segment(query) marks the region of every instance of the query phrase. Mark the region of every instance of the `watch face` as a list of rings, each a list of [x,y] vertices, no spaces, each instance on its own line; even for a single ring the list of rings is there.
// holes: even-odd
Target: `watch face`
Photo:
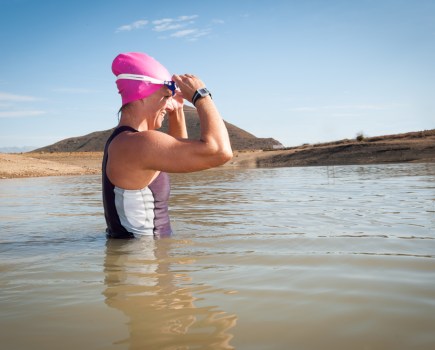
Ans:
[[[202,89],[198,89],[198,93],[202,96],[205,96],[209,94],[209,91],[205,88],[200,88]]]

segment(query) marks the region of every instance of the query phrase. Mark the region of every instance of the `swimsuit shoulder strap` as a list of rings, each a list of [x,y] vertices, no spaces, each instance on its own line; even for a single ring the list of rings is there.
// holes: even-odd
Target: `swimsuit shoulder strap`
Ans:
[[[107,140],[105,149],[106,149],[113,139],[123,132],[128,131],[133,132],[137,132],[139,131],[129,126],[121,126],[115,129]]]

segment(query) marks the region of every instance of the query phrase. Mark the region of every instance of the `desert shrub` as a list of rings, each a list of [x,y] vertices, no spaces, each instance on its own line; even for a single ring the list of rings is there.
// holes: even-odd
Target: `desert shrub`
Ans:
[[[365,137],[363,133],[361,132],[359,132],[356,136],[356,140],[359,142],[361,142],[365,140]]]

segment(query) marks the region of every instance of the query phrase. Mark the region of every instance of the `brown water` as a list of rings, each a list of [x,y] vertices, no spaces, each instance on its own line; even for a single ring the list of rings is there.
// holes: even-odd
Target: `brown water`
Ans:
[[[130,241],[105,241],[98,177],[72,177],[0,180],[0,349],[357,349],[435,349],[435,164],[398,165],[228,170],[221,169],[194,174],[172,176],[171,217],[176,234],[170,239],[155,240],[146,238]]]

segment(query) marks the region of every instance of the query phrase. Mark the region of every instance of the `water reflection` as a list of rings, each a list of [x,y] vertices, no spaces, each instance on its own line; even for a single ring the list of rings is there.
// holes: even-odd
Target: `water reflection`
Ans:
[[[345,349],[435,349],[435,170],[435,163],[362,166],[228,170],[221,169],[186,175],[174,175],[170,208],[175,237],[165,240],[105,241],[104,236],[105,225],[101,208],[100,177],[14,179],[0,181],[0,327],[4,349],[162,349]]]
[[[195,303],[201,300],[196,294],[206,293],[207,286],[196,286],[189,275],[187,266],[196,261],[190,257],[173,255],[172,250],[177,241],[168,238],[155,240],[149,236],[134,240],[108,240],[106,244],[106,252],[104,264],[105,280],[106,287],[103,293],[107,305],[120,311],[128,318],[127,324],[129,334],[128,338],[119,340],[118,344],[127,344],[129,349],[187,349],[199,347],[226,349],[233,349],[229,342],[233,337],[229,330],[236,325],[237,315],[229,315],[213,306],[196,306]]]

